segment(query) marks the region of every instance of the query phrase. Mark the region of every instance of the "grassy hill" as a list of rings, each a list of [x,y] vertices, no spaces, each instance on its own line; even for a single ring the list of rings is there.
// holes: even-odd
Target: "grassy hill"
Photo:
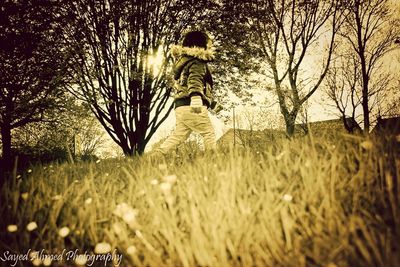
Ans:
[[[29,260],[35,265],[70,266],[84,264],[98,266],[203,266],[400,266],[400,186],[398,180],[400,174],[399,141],[377,142],[347,135],[334,140],[316,139],[306,137],[293,140],[281,140],[277,143],[260,145],[257,149],[232,149],[212,154],[197,152],[185,155],[175,154],[166,159],[152,160],[146,157],[59,165],[35,166],[25,173],[18,174],[1,189],[0,254],[7,264],[11,262],[11,255],[29,254],[33,259],[20,259],[17,263],[24,267]]]

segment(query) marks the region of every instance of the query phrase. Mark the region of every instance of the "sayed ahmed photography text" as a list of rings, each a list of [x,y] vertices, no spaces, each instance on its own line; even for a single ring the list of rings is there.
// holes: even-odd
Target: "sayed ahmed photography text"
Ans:
[[[69,262],[71,261],[76,262],[78,261],[83,263],[87,266],[92,266],[96,262],[104,262],[104,266],[107,266],[108,263],[114,263],[114,266],[119,266],[122,260],[122,255],[118,254],[116,250],[112,252],[104,254],[93,254],[86,252],[88,251],[80,252],[78,249],[72,250],[63,249],[60,253],[49,253],[44,249],[37,251],[29,249],[24,253],[15,253],[11,251],[7,250],[1,253],[0,254],[0,261],[8,263],[11,266],[16,266],[20,262],[32,261],[31,262],[37,261],[44,262],[46,261],[51,262],[55,261],[60,262]]]

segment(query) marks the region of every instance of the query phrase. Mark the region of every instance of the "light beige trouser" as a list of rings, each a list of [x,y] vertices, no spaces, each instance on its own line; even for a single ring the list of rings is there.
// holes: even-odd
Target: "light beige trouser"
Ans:
[[[191,106],[181,106],[175,109],[176,119],[176,127],[172,134],[168,137],[160,147],[159,151],[165,154],[171,149],[175,148],[177,146],[188,138],[192,131],[196,132],[202,135],[204,140],[205,150],[211,150],[216,148],[216,143],[214,130],[206,107],[204,106],[201,107],[201,113],[192,113],[190,107]]]

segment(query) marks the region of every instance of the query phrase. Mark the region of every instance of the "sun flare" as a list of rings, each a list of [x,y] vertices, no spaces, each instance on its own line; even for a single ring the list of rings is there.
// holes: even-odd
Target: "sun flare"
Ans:
[[[149,66],[151,70],[154,75],[158,75],[160,72],[162,68],[164,63],[164,59],[163,50],[161,46],[160,46],[156,52],[152,54],[149,54],[148,59]]]

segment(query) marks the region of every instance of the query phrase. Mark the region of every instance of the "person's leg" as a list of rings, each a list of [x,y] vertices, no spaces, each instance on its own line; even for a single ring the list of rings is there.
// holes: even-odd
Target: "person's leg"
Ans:
[[[204,144],[206,150],[215,150],[216,148],[216,141],[215,132],[208,114],[207,107],[203,106],[200,114],[191,113],[188,115],[184,117],[184,122],[188,128],[202,135],[203,136]]]
[[[184,122],[185,110],[186,106],[182,106],[175,109],[176,119],[176,127],[174,131],[172,133],[163,143],[157,150],[165,155],[166,153],[177,146],[188,138],[192,130],[188,127],[186,125]]]

